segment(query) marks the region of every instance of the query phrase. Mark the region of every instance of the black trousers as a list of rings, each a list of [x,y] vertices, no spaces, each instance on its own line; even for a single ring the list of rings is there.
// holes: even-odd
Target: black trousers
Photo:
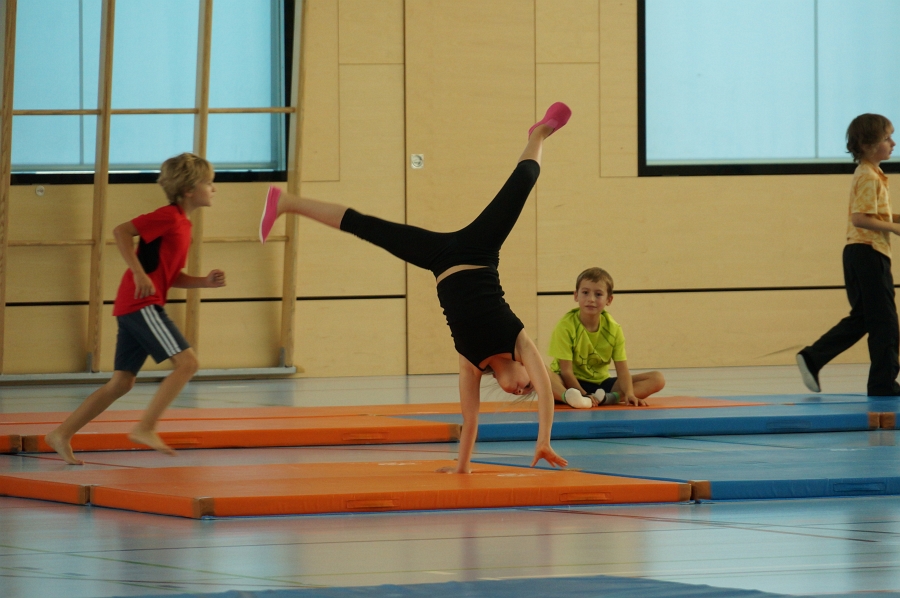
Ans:
[[[846,291],[851,308],[850,314],[842,320],[813,344],[802,351],[811,369],[817,371],[868,333],[868,347],[871,362],[866,393],[871,396],[885,396],[900,395],[900,387],[896,380],[900,370],[898,355],[900,348],[900,334],[890,259],[866,244],[855,243],[846,245],[843,252],[843,266]]]
[[[499,192],[476,219],[464,228],[454,232],[436,232],[406,224],[391,222],[348,209],[340,225],[341,229],[384,249],[399,258],[421,268],[431,270],[436,277],[451,266],[465,264],[498,266],[500,247],[513,228],[540,173],[540,166],[534,160],[522,160],[516,167]]]

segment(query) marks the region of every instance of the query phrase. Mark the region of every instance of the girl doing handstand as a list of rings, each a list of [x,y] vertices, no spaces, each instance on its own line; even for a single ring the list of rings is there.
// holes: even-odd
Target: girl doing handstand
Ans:
[[[564,103],[551,105],[543,119],[531,127],[527,144],[515,169],[498,194],[473,222],[457,232],[440,233],[364,215],[346,206],[290,195],[272,186],[269,191],[260,224],[260,240],[265,242],[275,220],[285,212],[296,213],[357,236],[386,250],[402,260],[431,271],[436,277],[437,293],[459,355],[459,387],[463,422],[456,473],[469,473],[477,432],[480,398],[480,380],[486,369],[490,368],[500,386],[507,392],[520,395],[535,391],[538,398],[539,427],[533,465],[543,459],[553,466],[567,466],[567,461],[555,453],[550,445],[554,403],[549,376],[540,353],[503,297],[498,271],[500,248],[515,224],[538,177],[544,140],[568,121],[571,111]]]

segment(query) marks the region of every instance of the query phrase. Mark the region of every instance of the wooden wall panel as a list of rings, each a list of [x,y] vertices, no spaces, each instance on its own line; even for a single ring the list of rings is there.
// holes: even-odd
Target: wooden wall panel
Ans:
[[[297,303],[297,362],[302,364],[308,377],[347,376],[402,375],[406,373],[406,335],[405,322],[406,302],[402,299],[363,299],[359,300],[302,301]]]
[[[279,301],[261,301],[259,302],[242,302],[202,303],[200,325],[203,336],[203,343],[199,355],[201,368],[217,369],[232,368],[273,367],[279,365],[279,356],[278,352],[281,315],[281,305]],[[303,337],[298,337],[302,343]]]
[[[231,182],[227,183],[215,182],[216,192],[210,207],[204,209],[204,238],[243,238],[258,241],[259,221],[267,191],[271,183],[264,182],[238,183]],[[281,218],[273,229],[272,236],[284,236],[284,222]],[[284,183],[277,183],[283,187]],[[275,244],[281,246],[280,242]]]
[[[258,242],[218,243],[206,243],[203,249],[203,275],[214,269],[222,269],[226,274],[226,286],[218,289],[201,289],[202,299],[247,298],[280,298],[282,293],[283,243],[269,243],[262,245]],[[205,303],[202,309],[206,309]]]
[[[571,269],[579,268],[586,258],[602,252],[606,241],[605,230],[610,226],[604,213],[596,209],[597,204],[595,191],[599,182],[599,99],[596,93],[598,70],[596,64],[553,64],[537,66],[537,87],[539,104],[548,104],[558,99],[566,102],[574,112],[568,125],[550,138],[545,146],[542,174],[537,187],[537,235],[536,286],[539,291],[564,290],[569,287],[546,286],[569,280]],[[550,258],[545,257],[550,251]]]
[[[305,31],[309,34],[303,49],[306,55],[304,61],[306,71],[303,83],[304,113],[304,126],[302,136],[302,181],[335,181],[340,179],[339,140],[340,97],[339,68],[339,35],[338,0],[305,0],[307,6]]]
[[[793,365],[796,352],[814,341],[850,312],[844,290],[818,290],[813,291],[758,291],[754,292],[630,294],[616,295],[609,311],[624,330],[629,366],[634,369],[686,367]],[[539,301],[540,311],[539,349],[546,354],[552,329],[565,312],[577,306],[571,296],[542,296]],[[864,340],[836,359],[834,363],[855,363],[868,361],[867,347]]]
[[[637,0],[600,0],[600,82],[599,91],[601,115],[601,175],[605,177],[634,177],[637,173],[638,111],[637,100]]]
[[[25,247],[10,247],[8,252],[7,293],[7,301],[12,303],[23,302],[67,302],[88,300],[90,271],[90,246]]]
[[[50,242],[84,240],[89,240],[91,236],[92,189],[90,185],[42,185],[44,191],[42,197],[35,194],[37,185],[17,185],[10,188],[9,236],[11,244],[20,241],[39,241]]]
[[[403,33],[403,0],[339,0],[339,58],[341,64],[403,64],[403,50],[404,46]]]
[[[448,231],[467,225],[496,193],[516,163],[536,114],[534,91],[534,4],[512,0],[485,3],[445,0],[407,0],[406,5],[406,61],[407,153],[424,154],[424,169],[407,171],[407,222],[433,230]],[[409,272],[408,283],[409,373],[434,373],[458,370],[455,352],[445,348],[446,324],[434,298],[434,279],[425,273]],[[533,276],[520,276],[521,271],[534,267],[533,199],[504,248],[500,266],[508,299],[529,327],[533,319],[535,297]]]
[[[16,374],[78,372],[85,370],[85,347],[87,331],[87,305],[71,306],[7,307],[4,346],[4,374]]]
[[[850,175],[792,176],[603,178],[598,181],[587,173],[572,177],[583,185],[541,211],[539,234],[539,290],[545,292],[568,290],[575,273],[594,264],[609,270],[622,290],[819,286],[842,285],[841,252],[845,242],[846,208]],[[578,226],[579,244],[570,241],[574,223],[590,221],[593,226]]]
[[[535,28],[536,50],[535,55],[537,64],[556,63],[599,63],[599,0],[535,0]]]
[[[340,203],[363,213],[398,222],[405,221],[404,164],[404,128],[403,67],[398,65],[350,65],[341,67],[341,152],[342,174],[340,183],[304,183],[302,190],[304,196]],[[301,217],[298,265],[298,291],[300,296],[381,295],[403,295],[406,291],[405,270],[402,262],[384,251],[347,233],[335,230]]]

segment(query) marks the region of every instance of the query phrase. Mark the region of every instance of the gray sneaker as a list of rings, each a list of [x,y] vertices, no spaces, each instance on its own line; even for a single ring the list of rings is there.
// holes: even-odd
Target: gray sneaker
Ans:
[[[810,368],[804,354],[801,352],[796,355],[796,361],[804,384],[809,390],[816,393],[821,392],[821,389],[818,378],[818,372],[813,372]]]

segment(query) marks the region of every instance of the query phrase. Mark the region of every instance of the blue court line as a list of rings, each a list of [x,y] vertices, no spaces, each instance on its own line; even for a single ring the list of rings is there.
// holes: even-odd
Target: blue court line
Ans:
[[[208,598],[351,598],[359,597],[398,598],[543,598],[558,596],[569,598],[622,598],[639,596],[643,598],[787,598],[788,595],[749,590],[719,588],[706,585],[696,585],[647,579],[606,576],[545,578],[496,580],[357,587],[344,587],[251,591],[232,591],[214,594],[203,594]],[[142,598],[193,598],[198,594],[149,595]],[[899,593],[879,593],[878,596],[897,597]]]
[[[748,451],[724,442],[715,450],[715,443],[709,443],[714,450],[620,454],[598,454],[591,441],[567,444],[564,456],[569,460],[569,468],[600,474],[684,482],[693,481],[709,481],[709,498],[713,500],[799,498],[886,495],[900,495],[900,447],[890,445],[860,446],[843,434],[821,434],[824,445],[829,439],[834,443],[829,447],[795,448],[759,448]],[[525,455],[475,460],[495,464],[529,466],[532,457]]]
[[[662,436],[692,436],[746,434],[768,434],[810,432],[855,431],[870,430],[868,403],[849,403],[843,404],[787,405],[768,405],[753,407],[737,407],[641,410],[610,410],[598,409],[555,412],[552,434],[553,439],[578,439]],[[524,440],[536,439],[538,427],[536,412],[485,413],[479,416],[478,440],[482,442]],[[430,415],[402,416],[410,419],[462,423],[461,414],[434,414]]]

